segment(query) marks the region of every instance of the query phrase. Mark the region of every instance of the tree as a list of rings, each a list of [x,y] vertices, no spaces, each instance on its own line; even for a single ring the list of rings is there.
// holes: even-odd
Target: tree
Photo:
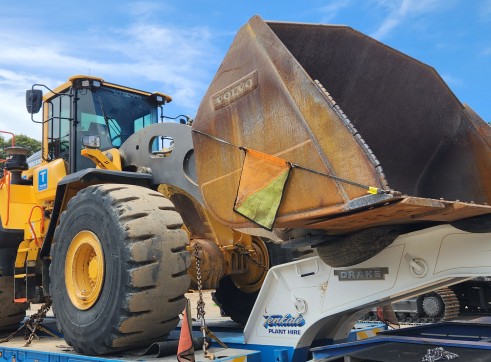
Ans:
[[[27,148],[28,152],[28,157],[41,149],[41,142],[22,134],[18,134],[20,135],[15,135],[15,146]],[[12,142],[10,138],[6,139],[0,134],[0,159],[5,160],[6,154],[4,149],[12,146]],[[4,162],[0,162],[0,177],[3,177]]]

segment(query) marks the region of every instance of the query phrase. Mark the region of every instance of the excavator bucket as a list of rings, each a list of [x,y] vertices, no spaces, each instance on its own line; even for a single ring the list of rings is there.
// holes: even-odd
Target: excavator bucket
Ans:
[[[200,105],[193,127],[193,133],[198,181],[204,201],[211,213],[224,224],[236,228],[258,227],[253,210],[246,217],[233,210],[240,186],[254,193],[274,184],[274,178],[265,181],[263,176],[268,171],[258,164],[255,173],[244,169],[245,150],[252,150],[287,161],[292,168],[284,187],[278,195],[281,199],[273,221],[275,228],[316,228],[329,230],[332,234],[340,234],[377,225],[423,221],[449,222],[491,212],[491,208],[483,204],[491,202],[491,127],[474,112],[460,102],[434,69],[349,27],[292,23],[265,22],[256,15],[239,31]],[[257,183],[254,174],[262,179]]]

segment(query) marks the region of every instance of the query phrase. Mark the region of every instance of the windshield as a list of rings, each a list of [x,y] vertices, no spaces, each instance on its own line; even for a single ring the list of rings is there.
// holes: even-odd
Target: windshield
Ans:
[[[101,150],[105,150],[111,148],[119,148],[129,136],[141,129],[153,123],[157,123],[158,117],[157,107],[150,97],[117,89],[105,87],[91,90],[85,89],[77,91],[78,102],[77,103],[76,146],[78,151],[82,149],[81,141],[83,135],[99,135],[101,140]],[[77,170],[89,167],[93,167],[93,163],[81,155],[77,154]]]

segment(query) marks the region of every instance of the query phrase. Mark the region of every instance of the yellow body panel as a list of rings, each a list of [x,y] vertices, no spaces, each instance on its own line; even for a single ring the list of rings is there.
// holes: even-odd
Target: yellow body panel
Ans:
[[[37,202],[33,186],[29,185],[24,185],[10,184],[10,178],[8,174],[0,188],[0,211],[2,218],[2,227],[5,229],[11,229],[24,230],[24,240],[19,245],[15,263],[15,268],[23,268],[24,266],[35,267],[40,246],[41,247],[45,232],[45,227],[44,210]],[[22,275],[16,275],[16,278],[23,278]]]
[[[65,162],[62,158],[40,166],[39,166],[33,174],[33,186],[35,198],[39,202],[51,201],[55,199],[57,185],[61,179],[67,175],[67,167]]]
[[[172,98],[168,95],[160,92],[156,92],[152,93],[140,90],[133,88],[120,85],[104,81],[103,78],[85,75],[76,75],[69,77],[68,81],[57,87],[52,91],[54,92],[49,92],[43,97],[43,101],[47,101],[58,93],[63,92],[73,85],[74,82],[78,80],[85,80],[83,79],[92,80],[96,80],[109,86],[113,88],[120,89],[125,91],[129,91],[140,94],[146,96],[153,94],[159,95],[163,97],[167,103],[171,102]]]
[[[81,151],[81,155],[90,159],[96,166],[98,168],[116,171],[121,171],[122,169],[121,162],[121,158],[119,153],[117,149],[111,149],[104,152],[98,149],[85,148]]]
[[[112,162],[116,168],[116,169],[121,171],[122,169],[122,165],[121,156],[118,149],[114,148],[104,151],[104,154],[110,154],[108,155],[112,158]]]
[[[19,245],[18,252],[16,257],[15,266],[16,268],[20,268],[24,267],[28,252],[29,252],[30,242],[25,240]]]
[[[27,179],[32,179],[34,173],[37,169],[39,167],[43,165],[43,164],[40,163],[29,169],[22,172],[22,178]],[[45,162],[44,164],[46,164]]]
[[[34,197],[32,186],[4,184],[0,189],[0,211],[2,222],[2,227],[6,229],[24,229],[25,224],[32,207],[36,205],[36,201]]]
[[[25,240],[19,245],[15,262],[15,268],[34,267],[36,263],[40,248],[39,239],[37,243],[36,240]],[[16,277],[19,277],[24,274],[16,274]]]
[[[33,240],[33,242],[36,242],[36,246],[39,247],[41,246],[46,230],[46,225],[47,223],[44,216],[44,210],[41,206],[37,205],[31,208],[25,217],[24,230],[24,240]]]

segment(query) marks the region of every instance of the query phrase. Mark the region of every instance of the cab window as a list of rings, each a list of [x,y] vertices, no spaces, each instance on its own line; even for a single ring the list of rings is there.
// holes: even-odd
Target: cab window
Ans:
[[[47,157],[49,161],[61,158],[68,162],[69,162],[70,140],[70,97],[63,95],[59,95],[48,101],[48,127],[47,142],[48,146],[47,153]]]

